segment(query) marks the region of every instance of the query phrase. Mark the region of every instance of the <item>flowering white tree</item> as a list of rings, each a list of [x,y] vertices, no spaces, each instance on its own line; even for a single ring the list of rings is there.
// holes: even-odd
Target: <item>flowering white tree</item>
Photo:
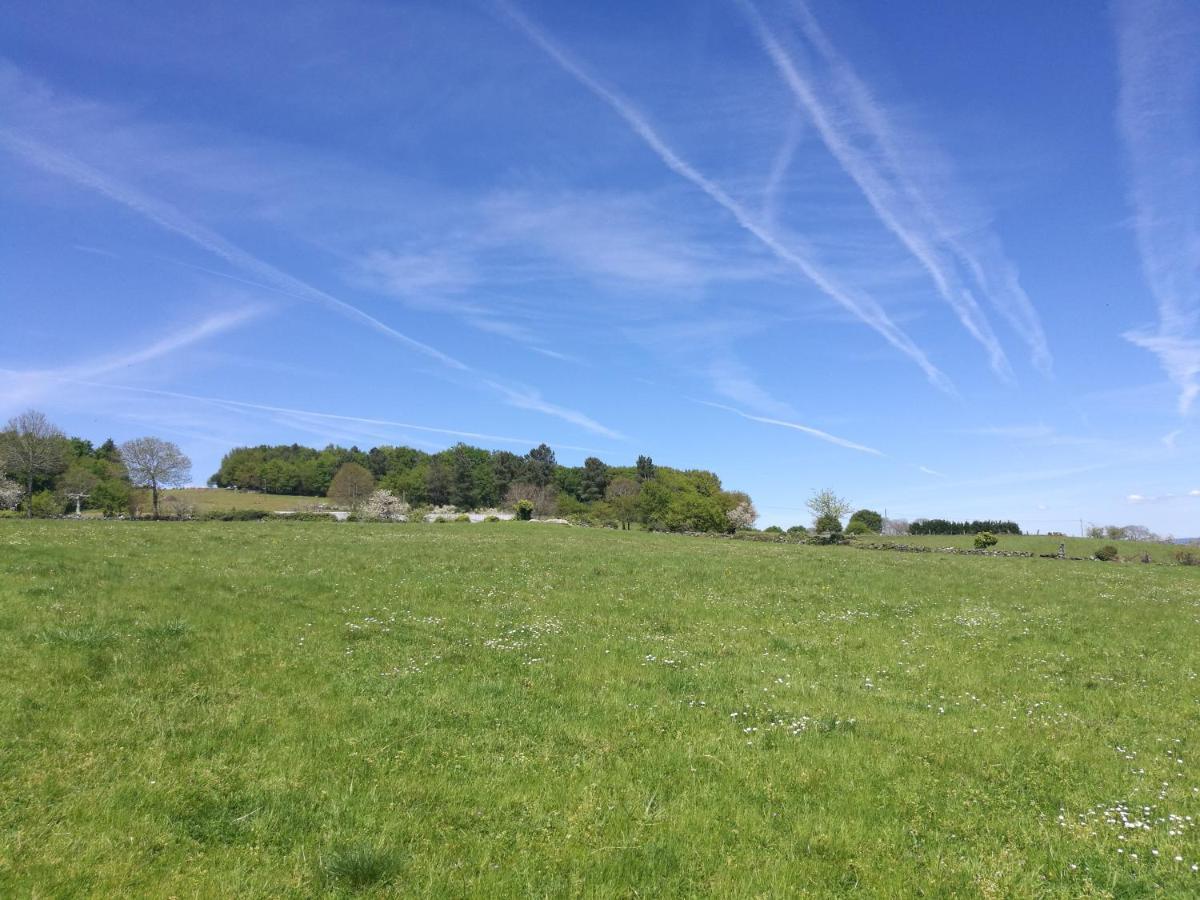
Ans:
[[[751,501],[747,498],[726,513],[727,518],[730,523],[735,529],[752,527],[754,523],[758,518],[758,514]]]
[[[20,485],[14,481],[4,478],[0,478],[0,509],[14,509],[20,502],[23,496],[24,492]]]
[[[393,495],[389,490],[380,490],[374,491],[359,510],[359,515],[365,518],[388,521],[405,521],[410,510],[409,504]]]

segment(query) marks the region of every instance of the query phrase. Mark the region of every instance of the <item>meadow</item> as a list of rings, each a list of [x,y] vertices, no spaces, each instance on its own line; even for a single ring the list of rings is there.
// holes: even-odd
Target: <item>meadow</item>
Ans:
[[[884,552],[504,523],[477,525],[0,520],[0,896],[548,896],[796,896],[1175,897],[1200,895],[1200,675],[1200,568]]]
[[[173,498],[200,513],[234,510],[295,511],[306,511],[318,506],[328,505],[333,502],[326,498],[264,493],[251,491],[237,491],[215,488],[183,488],[166,491],[163,496],[164,501]]]

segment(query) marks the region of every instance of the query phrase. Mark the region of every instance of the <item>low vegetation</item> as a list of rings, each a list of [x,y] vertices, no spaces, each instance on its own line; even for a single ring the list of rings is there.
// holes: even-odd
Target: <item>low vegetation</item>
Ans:
[[[0,896],[574,895],[861,896],[1195,896],[1200,890],[1200,673],[1200,584],[1187,567],[902,553],[507,523],[490,526],[191,522],[158,527],[107,521],[26,521],[0,520],[0,650],[6,665],[0,701]]]

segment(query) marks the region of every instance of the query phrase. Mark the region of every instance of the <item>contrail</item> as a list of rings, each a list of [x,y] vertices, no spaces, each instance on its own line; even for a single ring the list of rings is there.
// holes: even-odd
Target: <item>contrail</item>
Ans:
[[[106,176],[79,160],[41,143],[8,131],[0,131],[0,145],[37,167],[101,194],[133,211],[160,227],[179,235],[236,267],[265,281],[276,289],[302,300],[319,303],[455,370],[469,372],[469,366],[433,347],[403,334],[360,309],[305,282],[246,252],[210,229],[190,219],[176,208]]]
[[[670,170],[691,183],[729,213],[741,228],[753,236],[778,258],[800,271],[823,292],[856,316],[918,365],[932,384],[952,394],[953,389],[945,375],[934,365],[908,335],[899,328],[872,298],[847,289],[822,270],[805,254],[789,248],[770,230],[752,217],[743,207],[719,186],[700,173],[665,142],[631,103],[593,77],[535,24],[505,0],[496,0],[496,5],[524,33],[526,37],[594,95],[612,109],[626,124],[662,161]]]
[[[470,439],[522,445],[535,445],[542,442],[538,439],[503,436],[422,425],[386,419],[352,416],[262,404],[155,389],[75,379],[64,378],[60,380],[86,386],[180,399],[234,408],[367,425],[383,426]],[[556,444],[559,448],[589,452],[601,452],[593,448],[562,444]]]
[[[21,371],[0,369],[7,376],[6,383],[0,391],[0,403],[7,405],[26,402],[45,390],[45,386],[53,383],[98,377],[157,359],[210,337],[237,327],[261,314],[263,308],[253,306],[212,315],[198,323],[180,331],[164,336],[126,355],[112,355],[55,369]]]
[[[709,401],[697,400],[695,402],[732,413],[751,421],[787,428],[805,433],[824,441],[849,449],[881,457],[886,455],[880,451],[848,440],[818,429],[800,424],[751,414],[730,406]]]
[[[939,293],[955,312],[963,326],[987,351],[992,369],[1005,380],[1012,380],[1012,370],[1007,358],[989,323],[970,291],[959,283],[951,261],[944,259],[928,237],[911,221],[899,192],[865,153],[856,147],[852,138],[837,121],[837,117],[800,72],[789,54],[771,31],[751,0],[737,0],[761,43],[785,82],[812,120],[823,143],[848,175],[857,185],[878,217],[923,266],[934,282]]]
[[[877,143],[908,201],[939,242],[948,248],[976,282],[980,291],[1030,347],[1033,364],[1048,374],[1052,367],[1052,359],[1039,316],[1020,283],[1016,270],[1007,259],[997,237],[989,231],[969,228],[946,219],[941,210],[935,206],[908,167],[904,150],[915,142],[898,133],[865,84],[838,53],[803,0],[794,0],[804,34],[834,72],[836,84],[861,125]],[[973,241],[964,240],[965,234],[973,234]]]
[[[1135,234],[1144,274],[1158,307],[1159,320],[1156,332],[1132,331],[1124,337],[1156,355],[1167,374],[1180,390],[1179,411],[1186,415],[1200,391],[1200,193],[1197,189],[1197,175],[1200,171],[1200,53],[1200,13],[1193,3],[1170,0],[1125,1],[1115,7],[1120,83],[1116,122],[1126,146],[1131,172],[1130,201],[1135,213]]]

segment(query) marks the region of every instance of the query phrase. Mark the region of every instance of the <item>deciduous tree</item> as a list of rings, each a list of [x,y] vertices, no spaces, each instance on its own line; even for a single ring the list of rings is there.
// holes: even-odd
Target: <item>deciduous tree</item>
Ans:
[[[0,509],[15,509],[20,502],[24,494],[22,487],[16,482],[9,479],[0,477]]]
[[[806,502],[806,506],[813,514],[817,532],[834,531],[841,531],[841,519],[851,511],[851,505],[844,499],[835,494],[831,489],[825,489],[813,494]],[[821,527],[823,522],[825,526],[831,525],[830,519],[837,520],[837,528]]]
[[[357,510],[371,493],[374,487],[374,479],[369,470],[357,463],[347,462],[339,468],[330,485],[327,496],[339,504]]]
[[[67,444],[64,434],[39,411],[29,410],[9,420],[5,429],[0,435],[0,469],[23,480],[25,487],[25,496],[31,500],[26,505],[27,516],[33,517],[32,499],[35,479],[57,474],[65,467]]]
[[[162,488],[183,486],[191,478],[191,461],[175,443],[151,436],[129,440],[121,445],[120,455],[132,483],[137,486],[150,489],[152,498],[153,519],[159,519],[159,493]]]
[[[626,477],[617,477],[609,483],[605,496],[622,528],[628,530],[632,522],[636,520],[638,515],[638,496],[640,492],[640,486],[634,479]]]

